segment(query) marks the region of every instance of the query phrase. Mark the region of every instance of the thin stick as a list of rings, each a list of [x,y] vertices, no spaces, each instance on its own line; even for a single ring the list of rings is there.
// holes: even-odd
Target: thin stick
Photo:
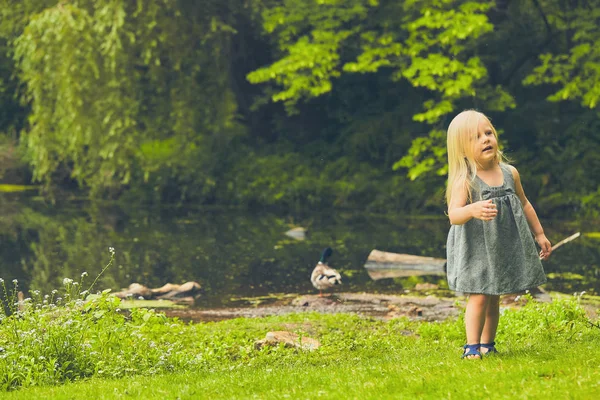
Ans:
[[[556,249],[565,244],[579,237],[580,236],[580,232],[578,232],[564,239],[553,246],[552,247],[552,251],[556,250]]]
[[[580,232],[578,232],[564,239],[553,246],[552,246],[551,250],[553,251],[560,247],[561,246],[579,237],[580,236]],[[541,258],[540,256],[540,260],[543,260],[542,256]]]

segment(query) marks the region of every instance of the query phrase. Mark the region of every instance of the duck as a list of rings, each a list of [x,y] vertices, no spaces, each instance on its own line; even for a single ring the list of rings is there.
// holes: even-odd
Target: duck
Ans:
[[[337,285],[341,285],[342,283],[340,274],[334,269],[330,267],[327,262],[327,259],[332,255],[333,251],[329,246],[322,253],[321,258],[312,272],[311,277],[311,281],[314,287],[319,290],[319,296],[323,297],[322,291],[329,289]]]

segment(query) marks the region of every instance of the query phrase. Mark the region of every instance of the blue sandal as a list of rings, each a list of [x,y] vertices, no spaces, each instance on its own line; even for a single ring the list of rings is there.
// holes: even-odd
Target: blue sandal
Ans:
[[[482,355],[479,350],[479,349],[481,345],[479,344],[467,344],[463,346],[463,350],[464,349],[468,350],[462,354],[461,359],[463,359],[466,357],[472,356],[476,356],[480,359],[482,359]]]
[[[480,347],[487,349],[487,351],[488,352],[482,353],[486,355],[490,354],[497,354],[498,352],[496,348],[495,347],[495,342],[491,342],[492,343],[482,343],[481,342]]]

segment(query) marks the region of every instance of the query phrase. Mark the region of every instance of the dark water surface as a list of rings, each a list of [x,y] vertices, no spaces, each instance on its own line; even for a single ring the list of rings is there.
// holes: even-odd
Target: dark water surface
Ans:
[[[196,305],[202,307],[228,305],[245,296],[260,296],[276,293],[316,293],[309,281],[310,274],[323,248],[329,246],[335,250],[329,263],[341,272],[344,282],[343,290],[399,293],[419,281],[446,284],[439,276],[371,281],[363,266],[370,251],[376,249],[393,252],[445,258],[445,242],[449,224],[445,216],[374,215],[356,211],[309,212],[293,214],[214,208],[186,209],[145,209],[138,207],[125,208],[110,204],[93,204],[70,201],[52,206],[38,198],[12,194],[0,194],[0,275],[10,287],[12,279],[18,279],[20,290],[38,289],[46,292],[61,287],[64,277],[78,281],[83,271],[89,274],[84,283],[90,284],[109,260],[109,246],[116,249],[116,263],[99,278],[97,289],[111,288],[116,291],[135,281],[153,288],[167,283],[181,283],[192,280],[200,283],[205,292]],[[548,237],[554,243],[578,231],[583,232],[581,237],[559,249],[544,265],[550,279],[545,289],[559,290],[571,293],[575,291],[600,292],[600,237],[598,224],[588,221],[559,221],[545,220],[544,225]],[[304,227],[308,229],[307,239],[300,241],[283,234],[292,227]]]

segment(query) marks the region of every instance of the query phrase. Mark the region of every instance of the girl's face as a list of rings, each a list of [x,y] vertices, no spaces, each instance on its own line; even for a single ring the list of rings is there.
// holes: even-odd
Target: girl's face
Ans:
[[[478,123],[477,136],[473,143],[473,152],[475,161],[480,165],[484,166],[489,165],[497,161],[496,158],[498,147],[497,140],[491,125],[485,118],[481,118]]]

